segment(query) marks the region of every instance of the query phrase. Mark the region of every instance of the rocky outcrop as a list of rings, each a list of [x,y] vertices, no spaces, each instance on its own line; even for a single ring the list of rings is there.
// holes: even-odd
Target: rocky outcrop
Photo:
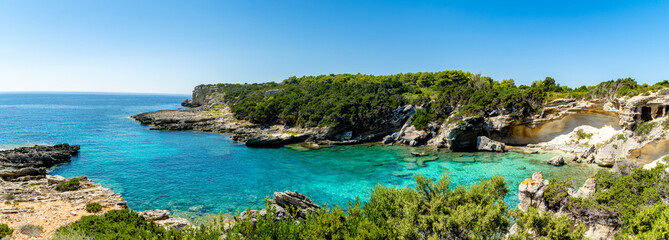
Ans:
[[[275,209],[276,218],[281,219],[290,216],[294,214],[297,218],[297,220],[306,220],[307,215],[320,209],[320,206],[314,203],[306,196],[296,191],[286,191],[284,192],[275,192],[272,199],[268,200],[271,207]],[[258,217],[266,217],[268,209],[262,209],[260,210],[250,210],[249,212],[245,211],[239,214],[240,219],[245,219],[248,217],[252,218],[255,222]]]
[[[231,140],[243,142],[252,147],[278,147],[288,144],[303,142],[325,145],[350,144],[377,141],[390,134],[398,131],[415,111],[413,106],[401,106],[393,111],[385,118],[379,120],[369,129],[359,129],[354,126],[337,128],[329,127],[319,127],[309,128],[291,127],[279,125],[264,126],[237,119],[227,106],[218,104],[218,98],[213,98],[208,104],[200,107],[188,109],[164,110],[139,114],[131,117],[145,125],[149,125],[151,130],[193,130],[197,131],[227,133],[231,135]],[[210,105],[213,102],[217,105]]]
[[[483,136],[479,136],[477,139],[477,150],[481,151],[500,152],[504,152],[505,148],[505,144],[497,141],[491,140],[490,138]]]
[[[562,155],[557,155],[547,160],[546,163],[555,166],[561,166],[565,164],[565,163],[564,159]]]
[[[187,219],[183,218],[174,217],[170,215],[169,211],[165,210],[161,210],[155,209],[157,210],[150,210],[138,212],[138,214],[148,221],[153,221],[159,225],[167,229],[182,228],[190,226],[192,224]]]
[[[27,178],[43,178],[47,173],[47,168],[70,161],[71,157],[77,154],[80,148],[79,145],[59,144],[51,146],[43,146],[25,147],[2,151],[0,151],[0,177],[4,180],[21,180]]]
[[[549,182],[543,179],[543,172],[535,172],[532,176],[532,178],[525,179],[519,186],[519,203],[517,207],[522,211],[526,211],[530,207],[534,207],[543,212],[547,210],[547,205],[545,200],[543,196],[544,191]]]
[[[57,228],[75,221],[82,216],[92,215],[85,210],[86,203],[95,202],[101,204],[103,213],[110,210],[128,208],[127,203],[121,195],[103,187],[99,184],[94,183],[85,176],[76,177],[80,184],[72,191],[58,191],[57,186],[65,181],[71,180],[60,176],[46,175],[46,169],[52,166],[70,161],[71,157],[77,154],[80,149],[78,145],[60,144],[59,145],[26,147],[9,150],[0,151],[0,172],[2,176],[0,180],[0,197],[6,204],[0,204],[0,222],[4,223],[15,229],[24,224],[28,223],[40,226],[44,229],[39,238],[47,239]],[[14,239],[25,239],[26,235],[21,235],[15,230]]]
[[[221,96],[217,95],[218,86],[214,85],[200,85],[195,87],[193,91],[191,100],[186,99],[181,105],[185,107],[189,107],[191,108],[203,106],[212,104],[211,101],[218,98],[222,102]]]
[[[69,179],[58,176],[47,175],[39,179],[31,179],[19,181],[0,181],[0,196],[5,203],[0,205],[0,222],[4,223],[15,229],[26,223],[37,225],[43,228],[43,232],[38,239],[46,239],[58,228],[78,220],[83,216],[94,214],[86,211],[85,207],[87,203],[96,202],[102,205],[102,213],[111,210],[128,208],[127,203],[121,195],[105,188],[100,184],[94,183],[85,176],[79,176],[79,185],[76,190],[61,192],[56,190],[58,184]],[[14,239],[25,239],[25,235],[19,235],[17,230],[14,234]]]
[[[617,213],[608,210],[596,208],[589,208],[582,210],[580,206],[573,207],[567,206],[563,206],[558,209],[548,209],[544,195],[544,191],[549,182],[543,179],[542,172],[536,172],[529,178],[523,181],[519,186],[519,203],[517,207],[522,211],[526,211],[530,206],[536,208],[541,212],[547,212],[551,214],[564,214],[577,223],[582,223],[586,225],[586,231],[585,236],[591,239],[613,239],[614,234],[618,229],[618,223],[619,217]],[[587,180],[583,186],[575,193],[571,188],[567,191],[568,197],[587,198],[593,195],[596,190],[596,179],[592,178]],[[513,226],[511,231],[516,230]]]

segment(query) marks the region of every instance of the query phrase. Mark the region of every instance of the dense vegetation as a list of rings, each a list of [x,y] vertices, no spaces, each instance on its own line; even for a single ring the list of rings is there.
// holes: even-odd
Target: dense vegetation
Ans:
[[[368,128],[380,116],[386,116],[399,106],[406,104],[415,104],[426,109],[413,121],[418,129],[426,129],[428,121],[443,120],[450,117],[453,122],[465,116],[487,114],[509,113],[515,116],[528,115],[539,111],[543,103],[558,98],[611,98],[636,95],[669,87],[669,81],[664,81],[654,85],[638,84],[634,79],[628,78],[607,81],[595,86],[583,86],[573,89],[556,83],[554,79],[549,77],[533,82],[530,86],[516,85],[513,79],[496,81],[488,77],[461,71],[442,71],[399,74],[383,76],[356,74],[337,74],[297,77],[291,77],[280,83],[246,84],[218,84],[218,91],[225,94],[223,101],[227,103],[238,118],[265,125],[278,124],[293,126],[344,126],[362,128]],[[452,116],[456,108],[457,114]]]
[[[504,239],[514,218],[522,224],[519,232],[512,239],[523,239],[531,230],[540,235],[568,239],[578,239],[582,234],[581,230],[569,231],[570,221],[565,218],[554,219],[548,215],[540,215],[532,211],[527,214],[519,211],[508,211],[503,199],[509,191],[502,176],[498,175],[491,178],[468,186],[449,187],[451,181],[446,175],[438,181],[420,176],[416,176],[416,187],[395,188],[378,185],[373,190],[370,200],[362,206],[361,202],[349,203],[347,211],[337,206],[320,210],[307,216],[306,220],[298,224],[293,217],[277,220],[275,212],[268,204],[268,214],[254,222],[251,218],[240,220],[228,229],[224,228],[222,217],[198,228],[175,230],[166,230],[151,222],[147,222],[136,213],[129,210],[113,210],[101,215],[83,216],[81,220],[57,230],[54,239],[82,238],[111,239],[219,239],[224,235],[229,239],[421,239]],[[536,226],[538,222],[548,224]]]

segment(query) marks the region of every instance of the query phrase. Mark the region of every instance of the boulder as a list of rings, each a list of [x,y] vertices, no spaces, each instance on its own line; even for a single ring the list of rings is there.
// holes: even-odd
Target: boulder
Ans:
[[[157,210],[150,210],[138,212],[139,215],[143,217],[148,221],[152,221],[163,220],[167,219],[170,217],[170,213],[166,210],[161,210],[155,209]]]
[[[614,143],[612,144],[608,144],[599,149],[594,157],[594,161],[600,166],[605,167],[612,167],[616,161],[617,156],[618,156],[617,152],[618,145]]]
[[[531,206],[536,208],[540,211],[543,212],[547,210],[547,205],[543,197],[544,190],[548,184],[548,180],[543,180],[543,173],[541,171],[533,173],[532,178],[525,179],[519,186],[519,201],[518,208],[523,211],[525,211]]]
[[[166,210],[161,210],[155,209],[157,210],[150,210],[138,212],[139,215],[143,217],[147,221],[153,221],[159,225],[167,230],[177,228],[183,228],[189,226],[191,223],[187,219],[170,216],[170,213]]]
[[[294,213],[298,220],[306,220],[307,215],[320,209],[320,206],[316,204],[306,196],[296,191],[285,191],[283,192],[275,192],[272,199],[269,200],[271,207],[275,208],[277,220],[293,215],[287,211],[296,211]],[[259,216],[264,217],[267,213],[266,208],[261,210],[250,210],[250,212],[244,211],[240,213],[239,218],[242,219],[249,217],[255,222]]]
[[[476,145],[477,150],[482,151],[500,152],[504,152],[505,148],[505,144],[497,141],[495,141],[487,137],[483,136],[478,136],[477,141],[477,147]]]
[[[547,161],[548,164],[556,166],[561,166],[565,164],[564,158],[560,155],[557,155],[548,160]]]

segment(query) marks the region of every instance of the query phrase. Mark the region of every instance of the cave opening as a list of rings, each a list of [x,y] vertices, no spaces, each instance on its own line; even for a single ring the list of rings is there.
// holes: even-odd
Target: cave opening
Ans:
[[[652,117],[651,108],[652,107],[642,107],[641,110],[641,120],[645,122],[645,121],[649,121],[653,119]]]

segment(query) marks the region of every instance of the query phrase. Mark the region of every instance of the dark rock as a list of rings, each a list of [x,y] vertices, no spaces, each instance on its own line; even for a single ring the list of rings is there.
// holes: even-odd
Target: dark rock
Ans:
[[[47,146],[43,146],[25,147],[2,151],[0,151],[0,178],[6,180],[10,180],[28,176],[44,177],[47,173],[47,168],[51,167],[57,164],[65,163],[70,161],[71,157],[77,154],[80,148],[80,145],[58,144],[59,145]]]

